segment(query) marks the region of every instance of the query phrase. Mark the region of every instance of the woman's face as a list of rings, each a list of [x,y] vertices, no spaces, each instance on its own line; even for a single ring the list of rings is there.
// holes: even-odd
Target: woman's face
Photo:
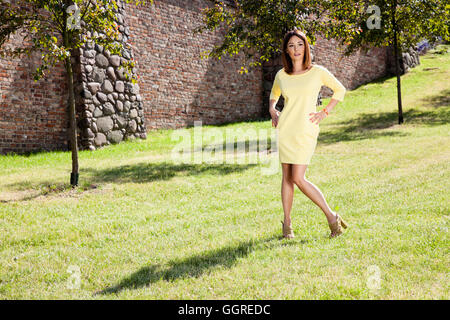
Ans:
[[[296,60],[303,61],[305,46],[303,41],[300,37],[293,35],[288,42],[287,47],[287,52],[294,63]]]

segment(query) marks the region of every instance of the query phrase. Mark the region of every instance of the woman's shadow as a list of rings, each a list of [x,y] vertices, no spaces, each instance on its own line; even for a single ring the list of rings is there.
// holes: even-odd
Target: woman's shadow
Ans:
[[[136,289],[150,285],[159,281],[173,281],[177,279],[191,277],[198,277],[209,270],[220,266],[228,268],[232,267],[239,258],[247,256],[249,253],[258,249],[263,250],[269,249],[275,246],[286,245],[297,245],[306,243],[310,241],[305,239],[301,240],[278,241],[283,237],[274,235],[270,237],[256,241],[253,239],[230,246],[196,255],[180,260],[173,260],[168,263],[168,267],[165,268],[159,264],[146,266],[121,281],[117,284],[97,292],[94,294],[116,294],[125,289]]]

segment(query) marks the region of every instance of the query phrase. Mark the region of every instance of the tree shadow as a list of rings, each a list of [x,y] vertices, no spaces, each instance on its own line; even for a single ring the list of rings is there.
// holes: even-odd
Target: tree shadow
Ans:
[[[247,164],[243,165],[233,164],[189,164],[184,163],[176,164],[170,162],[148,163],[145,162],[132,165],[125,165],[107,169],[100,170],[90,168],[80,169],[80,173],[84,173],[88,174],[88,179],[93,182],[100,183],[108,182],[121,183],[126,183],[130,182],[137,183],[144,183],[162,180],[168,180],[176,176],[191,176],[203,174],[218,175],[223,175],[241,172],[255,166],[255,164]]]
[[[257,165],[252,163],[248,164],[209,164],[205,163],[199,164],[187,164],[183,163],[177,164],[169,162],[149,163],[143,162],[138,164],[117,166],[118,167],[104,169],[80,168],[80,177],[83,177],[82,185],[78,187],[81,191],[98,188],[103,183],[127,183],[131,182],[136,183],[146,183],[156,181],[166,181],[178,176],[190,176],[203,174],[218,175],[223,175],[241,172]],[[31,200],[40,196],[52,194],[54,195],[65,192],[72,189],[69,183],[54,183],[48,180],[33,184],[28,181],[14,183],[7,185],[8,189],[17,191],[32,190],[38,190],[38,192],[26,194],[25,197],[15,200],[1,200],[2,203]]]
[[[270,153],[275,146],[275,143],[269,135],[266,140],[260,139],[248,139],[239,141],[231,142],[224,141],[221,143],[208,143],[204,144],[200,147],[195,147],[193,152],[205,152],[214,150],[220,150],[230,152],[251,152],[249,151],[263,152],[264,151]]]
[[[396,76],[394,75],[387,74],[372,80],[369,82],[362,83],[354,86],[352,90],[353,91],[354,91],[362,87],[371,84],[369,85],[376,84],[383,84],[390,80],[395,81],[396,81]]]
[[[319,136],[320,143],[331,144],[342,141],[353,141],[367,139],[373,139],[385,136],[401,136],[405,134],[397,132],[389,132],[381,131],[397,124],[396,121],[398,117],[398,114],[394,112],[386,112],[377,114],[367,113],[359,114],[356,118],[352,116],[352,119],[333,124],[333,126],[337,126],[340,128],[333,130],[329,130],[323,133],[321,132]]]
[[[447,89],[442,91],[438,94],[433,96],[428,96],[422,99],[421,101],[424,106],[427,107],[435,108],[448,107],[450,106],[450,89]],[[439,111],[442,113],[446,113],[446,114],[448,118],[448,108],[447,110]]]
[[[185,176],[203,174],[223,175],[246,170],[259,164],[210,164],[206,163],[200,164],[175,164],[170,162],[156,163],[144,163],[126,165],[101,170],[89,168],[81,168],[79,174],[83,176],[82,189],[96,189],[99,183],[111,182],[120,183],[134,182],[143,183],[161,180],[168,180],[176,176]],[[367,139],[374,139],[387,136],[405,136],[405,133],[392,131],[388,132],[382,130],[398,126],[398,112],[385,112],[383,113],[362,113],[352,119],[334,123],[337,128],[321,132],[319,136],[320,144],[331,144],[342,141],[353,141]],[[444,125],[450,122],[450,89],[442,91],[435,95],[425,97],[416,103],[424,109],[410,109],[403,113],[405,123],[416,124],[426,126],[433,126]],[[31,192],[20,199],[8,200],[0,200],[1,203],[20,201],[26,201],[44,195],[56,194],[65,192],[71,188],[68,184],[60,183],[55,183],[50,180],[46,180],[35,184],[28,182],[19,182],[8,185],[8,189],[17,191],[34,190],[40,190],[40,192]],[[259,140],[245,140],[245,152],[249,151],[251,145],[257,146],[257,152],[266,151],[270,154],[272,146],[272,140],[269,135],[264,150],[259,144]],[[224,142],[220,144],[209,144],[194,151],[205,151],[207,147],[213,149],[222,147],[222,150],[236,150],[239,142],[228,143]]]
[[[81,186],[75,189],[71,186],[69,182],[65,183],[57,183],[47,180],[34,184],[28,181],[23,181],[11,184],[7,186],[9,190],[13,190],[11,192],[1,193],[2,198],[0,199],[0,203],[12,203],[32,200],[42,196],[60,195],[64,193],[71,195],[77,194],[81,194],[81,192],[86,191],[93,189],[97,189],[98,185],[90,183],[85,183]],[[10,199],[5,199],[5,195]]]
[[[398,126],[398,112],[385,112],[381,113],[363,113],[349,120],[339,122],[334,124],[339,129],[329,130],[319,135],[319,139],[321,143],[331,144],[341,141],[353,141],[367,139],[375,139],[379,137],[392,136],[404,136],[407,134],[400,132],[387,132],[382,130]],[[404,124],[416,124],[426,126],[438,126],[447,124],[450,120],[450,108],[442,108],[448,105],[449,95],[448,97],[449,89],[436,95],[425,98],[422,100],[429,107],[433,107],[433,110],[428,110],[410,109],[403,112]]]
[[[169,262],[165,268],[163,265],[158,264],[146,266],[122,280],[117,284],[106,288],[95,293],[94,295],[103,294],[101,295],[116,294],[123,290],[130,289],[136,289],[147,286],[160,281],[174,281],[179,279],[192,278],[198,278],[212,269],[221,267],[230,268],[236,263],[239,258],[245,257],[254,251],[270,249],[277,246],[281,246],[305,244],[315,240],[303,239],[292,239],[288,241],[279,241],[283,237],[273,235],[264,239],[256,240],[252,239],[230,246],[205,252],[180,260],[176,259]]]
[[[255,118],[247,119],[226,120],[223,122],[213,124],[209,123],[205,124],[206,123],[202,123],[203,128],[208,128],[209,126],[216,127],[223,127],[233,125],[238,126],[242,124],[243,125],[251,123],[265,122],[269,119],[271,119],[270,116],[262,115],[264,116],[256,116]],[[187,129],[196,127],[195,126],[194,122],[189,122],[191,123],[186,124],[183,128]]]

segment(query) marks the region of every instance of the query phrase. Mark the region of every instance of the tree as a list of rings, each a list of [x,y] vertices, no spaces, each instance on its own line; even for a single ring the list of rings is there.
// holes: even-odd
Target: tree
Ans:
[[[326,37],[338,39],[341,46],[346,46],[344,55],[349,55],[360,48],[366,51],[369,47],[393,46],[397,84],[397,94],[399,117],[399,124],[403,123],[401,92],[401,85],[399,60],[403,51],[424,39],[434,43],[440,39],[449,40],[450,36],[449,30],[450,20],[450,4],[445,0],[335,0],[323,1],[327,11],[328,20],[324,21],[324,33]]]
[[[42,53],[42,64],[33,73],[35,82],[46,76],[45,72],[59,62],[63,62],[66,70],[69,97],[68,102],[70,128],[69,132],[72,155],[72,170],[70,184],[75,188],[78,184],[78,151],[76,117],[74,91],[73,61],[76,56],[76,50],[84,46],[86,42],[91,41],[101,45],[112,54],[122,55],[124,48],[116,20],[116,14],[118,10],[118,0],[0,0],[0,56],[7,56],[18,57],[25,54],[29,56],[36,51]],[[11,35],[20,30],[25,31],[24,44],[31,43],[14,49],[4,48],[4,45]],[[125,75],[129,80],[131,74],[131,80],[134,84],[136,80],[131,71],[134,66],[134,61],[129,61],[122,64],[126,71]],[[136,5],[144,4],[145,1],[133,0]],[[127,4],[132,0],[125,0]]]
[[[219,59],[226,54],[233,56],[242,51],[245,55],[245,60],[240,72],[248,72],[247,66],[252,67],[261,65],[261,61],[267,61],[280,51],[281,42],[286,31],[297,28],[305,32],[311,44],[315,43],[316,35],[320,33],[327,38],[333,38],[339,41],[343,55],[348,56],[358,49],[365,51],[372,47],[390,46],[394,47],[396,69],[399,116],[399,123],[403,123],[401,96],[400,70],[398,61],[402,51],[426,38],[433,43],[440,37],[449,40],[449,14],[450,6],[446,0],[234,0],[234,8],[219,0],[209,0],[214,4],[212,7],[203,9],[203,25],[194,31],[214,30],[219,27],[224,26],[226,30],[226,35],[221,45],[216,46],[209,52],[205,51],[202,55]]]
[[[310,43],[314,44],[316,40],[316,34],[322,30],[320,20],[313,17],[321,17],[324,13],[323,0],[233,0],[235,5],[231,6],[219,0],[210,0],[213,6],[202,9],[203,17],[203,25],[195,29],[194,33],[201,33],[207,30],[213,31],[220,27],[225,27],[226,33],[222,44],[216,46],[210,51],[204,51],[201,56],[220,59],[224,55],[236,55],[240,52],[244,52],[244,62],[239,73],[247,73],[249,68],[261,65],[261,61],[267,61],[279,53],[284,35],[287,31],[297,28],[302,30],[306,35]]]

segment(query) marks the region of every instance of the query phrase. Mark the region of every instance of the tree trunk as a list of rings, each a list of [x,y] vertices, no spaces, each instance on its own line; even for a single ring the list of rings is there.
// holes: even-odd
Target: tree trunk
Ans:
[[[393,18],[392,18],[394,33],[394,51],[395,65],[397,81],[397,89],[398,109],[399,115],[398,122],[399,124],[403,123],[402,105],[401,94],[401,85],[400,70],[398,58],[399,56],[398,51],[397,30],[397,26],[396,22],[395,15],[397,4],[397,0],[394,0],[393,13]]]
[[[70,128],[69,132],[72,155],[72,170],[70,182],[73,188],[74,187],[78,186],[78,179],[79,175],[78,170],[79,170],[78,159],[77,131],[75,104],[74,93],[73,74],[71,62],[71,58],[69,56],[65,61],[68,80],[69,100],[68,99],[69,109],[69,116]]]
[[[70,126],[69,135],[72,154],[72,171],[70,181],[72,188],[78,187],[78,179],[79,175],[78,171],[79,167],[78,162],[78,155],[77,132],[76,115],[74,93],[74,82],[73,78],[72,57],[72,52],[70,56],[65,58],[65,65],[67,76],[69,97],[68,101],[69,111],[69,120]],[[67,31],[63,34],[64,42],[67,49],[69,42],[69,35]]]

